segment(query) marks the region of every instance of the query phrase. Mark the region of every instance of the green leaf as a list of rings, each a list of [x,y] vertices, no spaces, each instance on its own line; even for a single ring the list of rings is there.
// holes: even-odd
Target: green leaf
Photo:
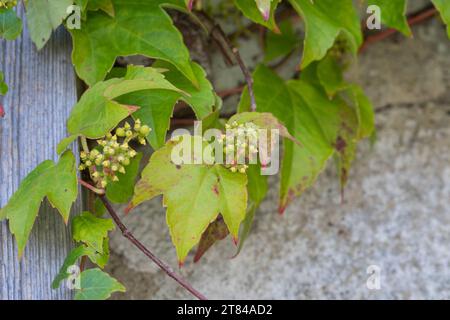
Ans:
[[[301,68],[306,68],[312,61],[321,60],[332,46],[340,34],[344,35],[348,42],[350,51],[356,54],[358,48],[362,42],[362,36],[359,18],[353,6],[353,0],[322,0],[318,1],[304,0],[288,0],[294,8],[304,20],[306,30],[306,34],[304,44],[304,50]]]
[[[52,31],[57,29],[61,24],[63,20],[67,17],[67,8],[73,4],[73,0],[29,0],[25,2],[28,27],[32,41],[33,41],[39,50],[42,49],[50,38]]]
[[[7,40],[13,40],[17,38],[21,34],[22,30],[22,23],[21,19],[17,16],[16,12],[11,8],[10,9],[0,8],[0,39],[3,38]]]
[[[77,216],[73,219],[72,226],[73,239],[76,241],[81,242],[94,249],[99,253],[103,253],[103,243],[104,239],[108,237],[108,232],[114,230],[114,224],[112,220],[108,219],[98,218],[91,213],[86,211]]]
[[[57,289],[60,285],[63,280],[71,275],[67,272],[69,267],[74,265],[77,263],[78,259],[84,256],[88,256],[96,254],[96,252],[94,249],[81,245],[71,251],[66,258],[59,272],[55,278],[52,283],[52,288]]]
[[[195,87],[177,70],[166,62],[159,61],[152,66],[169,70],[163,74],[168,81],[189,95],[183,95],[178,92],[163,90],[148,90],[136,92],[120,97],[117,101],[123,104],[137,105],[141,107],[133,115],[134,119],[139,119],[152,129],[147,139],[153,148],[157,149],[163,146],[166,140],[166,134],[170,126],[170,119],[172,115],[174,107],[177,101],[182,100],[191,106],[195,113],[198,119],[203,119],[213,112],[213,107],[215,103],[215,97],[212,86],[206,77],[206,73],[200,65],[192,62],[192,68],[199,82],[199,88]]]
[[[80,288],[75,295],[75,300],[104,300],[109,298],[113,292],[126,292],[125,287],[115,279],[111,277],[106,273],[97,268],[94,269],[90,269],[85,271],[80,274]]]
[[[121,121],[137,110],[136,106],[123,105],[113,100],[128,93],[137,91],[155,89],[162,89],[176,91],[179,95],[180,91],[167,81],[161,73],[157,69],[133,66],[129,66],[125,78],[115,78],[98,83],[84,93],[80,100],[74,107],[68,120],[68,130],[71,135],[83,135],[91,139],[94,139],[102,137],[113,129]]]
[[[271,13],[267,14],[267,4],[268,0],[258,0],[259,3],[263,4],[263,2],[267,2],[263,5],[259,7],[262,8],[263,6],[264,13],[263,15],[257,5],[256,1],[248,0],[234,0],[235,5],[240,9],[247,18],[270,29],[271,30],[277,32],[278,28],[275,19],[275,12],[277,7],[280,0],[272,0],[270,7],[270,12]]]
[[[349,106],[340,96],[331,100],[322,87],[317,77],[317,65],[313,65],[303,72],[300,80],[293,80],[285,82],[267,67],[259,66],[254,73],[254,88],[259,112],[270,112],[283,123],[296,139],[300,141],[300,145],[294,144],[291,140],[285,139],[284,144],[284,154],[282,162],[280,189],[280,212],[283,212],[287,205],[297,196],[301,194],[314,183],[317,177],[324,168],[328,159],[336,153],[341,157],[341,168],[346,168],[353,158],[354,143],[358,139],[357,132],[363,133],[365,137],[371,130],[370,104],[360,95],[362,91],[355,91],[354,101],[359,101],[358,106]],[[248,92],[244,91],[239,110],[245,110],[249,105]],[[355,128],[355,120],[362,129]],[[351,134],[346,131],[351,130]]]
[[[367,5],[377,5],[381,10],[381,22],[385,25],[389,27],[394,28],[398,30],[407,36],[411,36],[412,34],[411,30],[407,21],[406,15],[407,7],[407,0],[369,0]]]
[[[9,221],[9,226],[11,233],[15,236],[18,247],[19,255],[21,257],[38,212],[41,203],[44,197],[47,197],[51,205],[57,209],[67,223],[69,216],[71,207],[77,196],[78,191],[77,186],[77,178],[75,164],[75,159],[72,153],[68,151],[61,156],[60,160],[56,165],[52,160],[45,161],[35,168],[21,183],[18,189],[13,195],[6,206],[0,210],[0,219],[6,217]]]
[[[107,186],[106,193],[107,198],[111,201],[115,203],[127,203],[133,195],[134,189],[135,184],[139,169],[139,165],[143,155],[142,153],[138,153],[131,161],[129,166],[126,167],[126,174],[118,173],[117,174],[118,179],[119,177],[119,181],[109,181]]]
[[[69,145],[73,143],[78,137],[78,135],[72,135],[68,137],[67,137],[60,141],[57,147],[56,151],[59,156],[61,154],[68,149]]]
[[[194,141],[203,149],[206,145],[199,136],[183,136],[178,142],[171,140],[165,146],[154,153],[151,158],[149,163],[142,172],[142,177],[136,185],[134,196],[128,207],[128,211],[143,202],[153,198],[162,193],[164,197],[164,204],[167,208],[167,221],[173,242],[176,248],[179,261],[183,263],[188,253],[200,240],[201,236],[211,222],[221,213],[232,236],[237,239],[240,224],[244,218],[247,204],[246,175],[232,172],[221,165],[190,164],[176,165],[170,160],[174,148],[187,147],[193,149]]]
[[[6,83],[4,81],[4,75],[0,70],[0,95],[5,95],[8,91],[8,87]]]
[[[270,31],[267,34],[265,44],[265,54],[264,61],[268,62],[281,57],[285,56],[289,54],[300,45],[300,41],[297,37],[293,29],[291,21],[288,19],[280,22],[280,33],[277,33]]]
[[[126,0],[112,0],[115,11],[115,16],[111,17],[99,11],[91,11],[87,13],[87,19],[80,30],[70,30],[73,38],[74,47],[72,56],[77,74],[90,86],[104,79],[108,72],[113,66],[114,62],[118,56],[140,54],[170,62],[193,83],[197,86],[198,82],[191,67],[189,53],[183,42],[180,32],[174,27],[170,18],[161,7],[162,3],[172,1],[152,0],[145,0],[134,2]]]
[[[113,18],[115,15],[114,6],[112,0],[89,0],[87,4],[87,10],[93,11],[102,10]]]
[[[329,54],[323,59],[317,63],[317,75],[321,85],[322,85],[330,98],[334,97],[338,92],[346,89],[350,86],[344,79],[342,69],[337,60]]]
[[[268,185],[267,176],[261,175],[261,165],[250,165],[247,171],[248,183],[249,204],[248,204],[246,216],[244,220],[241,225],[239,236],[239,242],[237,251],[235,255],[236,256],[243,250],[244,244],[248,237],[250,233],[253,223],[256,212],[261,202],[263,201],[267,194],[268,189]]]
[[[449,39],[450,37],[450,2],[446,0],[432,0],[432,1],[435,6],[440,12],[441,16],[443,20],[447,25],[447,32]]]
[[[271,8],[271,4],[272,0],[255,0],[256,4],[264,19],[266,21],[270,19]]]

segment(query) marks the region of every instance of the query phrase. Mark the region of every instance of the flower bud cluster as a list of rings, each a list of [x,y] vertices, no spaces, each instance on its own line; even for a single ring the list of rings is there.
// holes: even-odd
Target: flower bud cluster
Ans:
[[[88,169],[92,179],[98,187],[103,188],[107,186],[108,181],[119,181],[117,173],[126,174],[126,166],[130,165],[131,159],[137,155],[137,152],[128,145],[133,140],[137,140],[141,145],[146,145],[146,137],[152,130],[146,125],[142,125],[140,120],[136,120],[133,128],[127,121],[123,127],[117,127],[114,133],[108,133],[103,139],[97,140],[98,145],[94,149],[89,152],[82,151],[80,154],[81,161],[80,170],[84,170]]]
[[[248,122],[244,124],[239,124],[235,121],[230,124],[226,124],[226,134],[222,135],[219,140],[223,145],[224,149],[224,153],[227,157],[226,166],[231,172],[236,172],[245,173],[248,168],[248,163],[252,162],[251,160],[256,158],[259,151],[258,149],[259,133],[259,127],[252,122]],[[230,153],[232,156],[231,160],[229,157]]]
[[[0,0],[0,8],[4,8],[9,9],[15,7],[17,4],[17,0]]]

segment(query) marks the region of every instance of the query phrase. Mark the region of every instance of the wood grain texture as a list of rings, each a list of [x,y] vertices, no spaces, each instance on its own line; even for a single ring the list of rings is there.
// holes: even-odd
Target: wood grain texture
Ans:
[[[66,136],[66,120],[77,99],[75,77],[71,62],[71,41],[65,30],[59,29],[42,51],[38,52],[30,40],[26,26],[22,37],[13,42],[0,41],[0,69],[4,72],[6,81],[10,89],[7,95],[0,100],[5,109],[5,117],[0,120],[0,206],[3,207],[19,185],[20,181],[41,162],[47,159],[58,160],[55,149],[59,141]],[[70,233],[59,214],[44,202],[21,261],[18,260],[16,243],[10,233],[6,222],[0,222],[0,299],[71,299],[72,293],[67,289],[52,290],[50,286],[72,245]],[[72,213],[81,211],[81,201],[77,199]],[[19,8],[20,16],[24,17],[23,8]]]

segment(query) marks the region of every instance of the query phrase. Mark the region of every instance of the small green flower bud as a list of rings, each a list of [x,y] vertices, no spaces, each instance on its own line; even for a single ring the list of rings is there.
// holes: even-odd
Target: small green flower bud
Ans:
[[[121,165],[118,171],[123,174],[127,173],[126,172],[124,167],[122,166]]]
[[[119,168],[118,165],[114,164],[111,166],[111,170],[115,172],[116,170],[117,172]]]
[[[79,166],[79,170],[82,171],[86,169],[85,165],[81,164]]]
[[[112,134],[110,133],[109,133],[105,136],[109,139],[113,138],[112,137]]]
[[[112,141],[117,141],[117,136],[115,135],[114,134],[111,138]]]
[[[151,128],[149,126],[145,125],[141,127],[139,131],[141,135],[142,134],[143,136],[147,136],[151,131]]]
[[[96,179],[99,178],[100,174],[98,171],[94,171],[96,172],[92,173],[92,177]]]
[[[92,165],[92,164],[91,160],[87,160],[85,163],[87,167],[93,166]]]
[[[122,163],[124,166],[128,166],[130,164],[130,160],[127,158],[125,158],[122,162]]]
[[[112,179],[114,182],[118,182],[119,180],[120,179],[116,176],[115,175]]]
[[[102,165],[104,166],[102,167],[108,168],[110,165],[110,161],[109,160],[105,160],[106,161],[103,161]]]
[[[82,151],[80,154],[80,158],[83,160],[84,160],[88,157],[87,156],[86,152]]]
[[[125,151],[128,150],[129,147],[127,143],[123,143],[120,147],[121,149]]]
[[[116,135],[119,137],[125,137],[125,135],[126,133],[124,128],[117,128],[116,131]]]
[[[128,153],[128,155],[132,158],[134,158],[136,155],[137,154],[136,151],[132,150],[131,149]]]
[[[129,131],[126,131],[126,137],[128,137],[128,138],[132,136],[133,134],[131,130],[127,130]]]
[[[125,158],[124,155],[120,155],[117,157],[117,161],[122,162],[126,159]]]
[[[102,180],[101,183],[100,182],[102,188],[105,188],[107,185],[107,181],[106,180]]]
[[[140,144],[145,145],[146,145],[146,139],[141,137],[138,139],[138,140]]]
[[[131,127],[129,123],[127,122],[125,122],[124,127],[126,129],[130,129]]]
[[[98,150],[96,149],[95,149],[91,151],[90,153],[91,161],[94,157],[95,158],[100,154]]]
[[[235,167],[231,167],[230,170],[231,172],[235,173],[237,170],[237,168]]]

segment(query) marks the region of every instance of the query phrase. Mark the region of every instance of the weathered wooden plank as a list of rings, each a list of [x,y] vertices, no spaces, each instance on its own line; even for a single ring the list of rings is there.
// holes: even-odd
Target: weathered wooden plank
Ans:
[[[47,159],[58,160],[55,150],[56,145],[66,134],[65,122],[77,97],[76,92],[75,77],[70,58],[71,44],[68,34],[62,29],[58,30],[49,43],[41,52],[37,52],[30,40],[26,27],[22,37],[13,42],[0,41],[0,69],[4,72],[10,91],[3,99],[6,115],[0,122],[0,204],[2,208],[19,185],[20,181],[38,164]],[[16,244],[9,232],[6,222],[0,223],[0,299],[69,299],[72,295],[68,289],[51,290],[50,284],[61,266],[64,259],[71,247],[69,232],[58,213],[45,204],[41,210],[21,262],[18,261]],[[77,211],[82,207],[79,199],[72,210]],[[23,7],[20,11],[23,18]]]

